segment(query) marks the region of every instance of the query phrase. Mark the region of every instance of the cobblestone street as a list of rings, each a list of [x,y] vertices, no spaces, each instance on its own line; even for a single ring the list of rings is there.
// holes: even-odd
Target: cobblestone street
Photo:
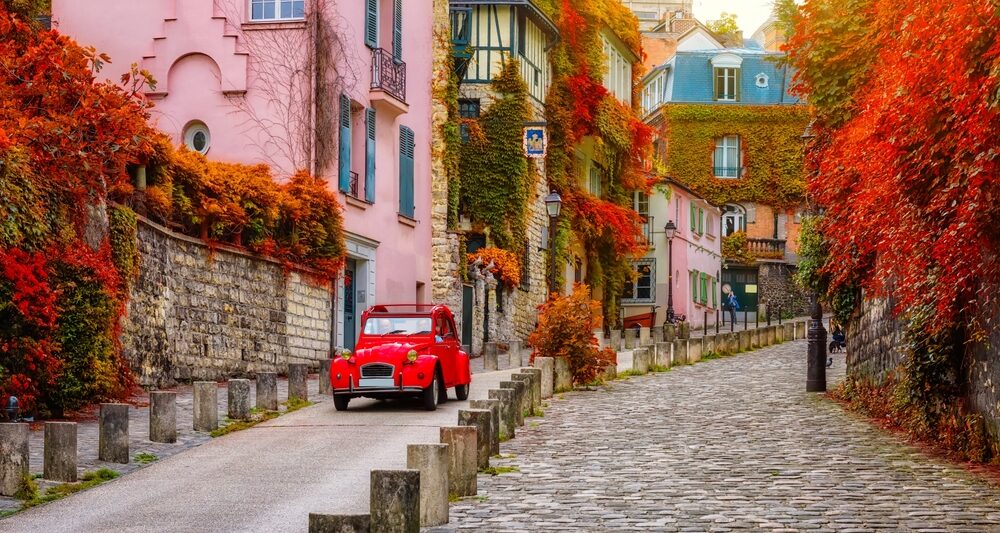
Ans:
[[[804,393],[806,341],[796,341],[725,359],[712,360],[614,383],[604,391],[568,393],[549,401],[543,418],[531,418],[515,439],[500,446],[505,458],[492,464],[517,467],[519,471],[494,477],[480,475],[478,496],[452,505],[450,525],[434,531],[474,530],[479,531],[745,531],[833,531],[1000,531],[1000,488],[959,468],[922,454],[824,398]],[[844,376],[844,356],[835,356],[835,366],[827,375],[831,387]]]

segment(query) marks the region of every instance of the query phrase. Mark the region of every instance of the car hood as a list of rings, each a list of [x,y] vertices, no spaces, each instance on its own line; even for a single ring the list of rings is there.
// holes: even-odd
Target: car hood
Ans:
[[[371,362],[376,361],[397,362],[405,359],[408,352],[413,348],[422,354],[429,345],[429,343],[424,343],[394,342],[366,348],[358,349],[354,355],[358,362]]]

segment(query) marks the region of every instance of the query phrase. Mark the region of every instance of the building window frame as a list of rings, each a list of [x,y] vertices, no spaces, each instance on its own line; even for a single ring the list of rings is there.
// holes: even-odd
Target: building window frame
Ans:
[[[716,139],[715,151],[713,153],[713,174],[716,178],[725,179],[736,179],[741,178],[743,174],[742,161],[743,151],[741,135],[731,134],[722,136]]]
[[[622,304],[632,304],[655,303],[656,297],[656,258],[639,259],[631,260],[632,269],[640,275],[634,280],[626,280],[622,293]],[[640,295],[642,291],[648,291],[648,295],[644,297]],[[648,281],[645,283],[641,283],[644,279]]]
[[[305,0],[248,0],[248,19],[252,22],[273,22],[296,21],[304,20],[306,3]],[[270,17],[266,16],[270,9]],[[286,15],[286,8],[288,11]]]

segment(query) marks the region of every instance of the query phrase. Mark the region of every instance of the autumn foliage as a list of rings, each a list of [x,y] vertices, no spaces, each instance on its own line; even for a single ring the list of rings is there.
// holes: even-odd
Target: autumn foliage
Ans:
[[[555,297],[539,307],[538,327],[529,337],[528,341],[533,348],[533,357],[564,357],[568,359],[575,384],[584,384],[593,382],[603,373],[607,365],[616,363],[616,355],[610,348],[600,349],[598,341],[593,332],[601,327],[601,306],[599,302],[592,299],[589,287],[583,284],[576,284],[571,295]]]
[[[470,264],[481,258],[482,262],[481,268],[485,268],[492,263],[495,266],[493,271],[498,279],[508,288],[514,288],[520,285],[522,281],[522,265],[520,259],[516,254],[500,248],[492,247],[484,247],[473,253],[467,254],[467,261]]]

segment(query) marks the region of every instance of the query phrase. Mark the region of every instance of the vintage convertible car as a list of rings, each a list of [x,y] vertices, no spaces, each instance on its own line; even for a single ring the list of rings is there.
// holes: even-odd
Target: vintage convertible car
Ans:
[[[381,399],[398,396],[418,396],[426,410],[433,410],[447,399],[447,388],[454,388],[456,397],[460,400],[467,399],[471,378],[468,354],[463,351],[457,337],[453,314],[445,305],[410,305],[375,305],[362,314],[362,330],[354,352],[344,351],[332,362],[330,376],[336,410],[346,410],[351,399],[357,397]]]

